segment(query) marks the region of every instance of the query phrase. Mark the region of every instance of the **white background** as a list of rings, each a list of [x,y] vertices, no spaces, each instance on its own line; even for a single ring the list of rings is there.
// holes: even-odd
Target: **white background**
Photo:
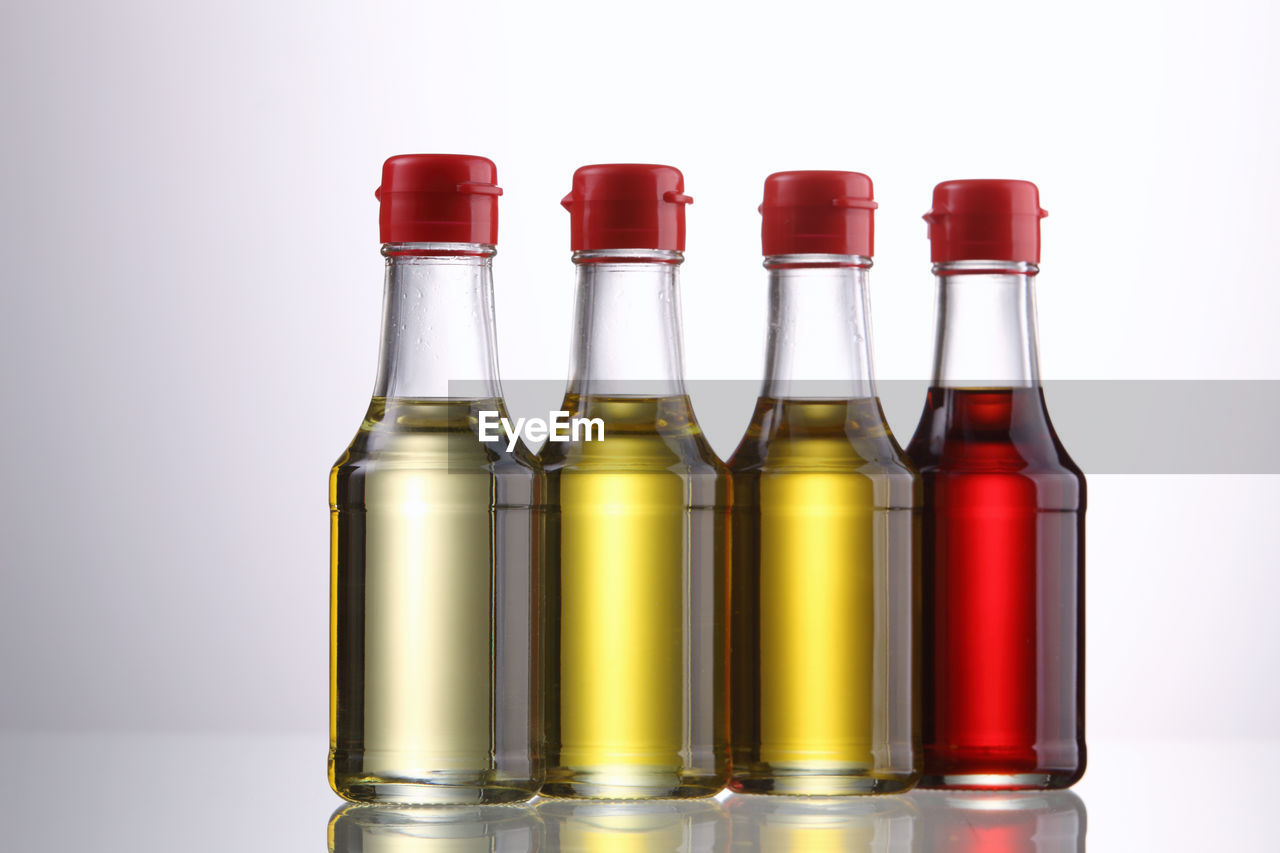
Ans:
[[[1279,378],[1280,64],[1274,44],[1280,13],[1268,2],[695,3],[121,2],[6,4],[0,15],[1,346],[4,462],[0,479],[0,727],[12,730],[199,730],[315,732],[319,756],[327,723],[327,470],[358,426],[374,378],[382,271],[373,194],[385,156],[418,151],[479,153],[496,160],[504,189],[496,279],[500,361],[507,378],[561,378],[568,360],[572,291],[567,216],[558,204],[579,164],[640,160],[680,166],[691,196],[683,298],[688,374],[698,378],[755,378],[762,368],[765,310],[756,207],[768,172],[796,168],[855,169],[873,176],[879,203],[873,295],[877,368],[881,377],[923,378],[931,364],[933,288],[922,216],[935,181],[969,176],[1034,179],[1047,209],[1039,306],[1043,373],[1050,378]],[[1144,738],[1280,738],[1275,477],[1092,477],[1088,518],[1088,697],[1092,766],[1109,760],[1101,744]],[[1192,400],[1169,400],[1168,420],[1213,418]],[[900,437],[913,431],[915,411],[890,414]],[[1096,429],[1124,431],[1098,411]]]

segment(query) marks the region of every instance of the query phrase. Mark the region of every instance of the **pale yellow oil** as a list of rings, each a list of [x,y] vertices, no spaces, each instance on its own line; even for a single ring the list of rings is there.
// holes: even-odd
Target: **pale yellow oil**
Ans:
[[[905,789],[916,781],[912,700],[914,578],[913,535],[916,476],[888,431],[877,400],[792,400],[761,398],[741,446],[730,461],[734,484],[731,649],[733,788],[747,792],[809,794],[877,793]]]
[[[330,484],[332,554],[330,783],[341,796],[357,801],[399,803],[484,803],[528,798],[540,780],[538,757],[533,749],[533,618],[531,609],[533,504],[538,476],[531,459],[505,452],[505,444],[481,444],[476,433],[477,412],[501,407],[495,400],[461,401],[375,398],[356,438],[331,471]]]
[[[545,598],[548,773],[544,793],[559,796],[618,797],[708,796],[722,788],[726,772],[723,621],[726,586],[727,476],[695,422],[687,397],[569,397],[561,407],[574,414],[604,420],[604,440],[546,444],[539,455],[549,484]]]

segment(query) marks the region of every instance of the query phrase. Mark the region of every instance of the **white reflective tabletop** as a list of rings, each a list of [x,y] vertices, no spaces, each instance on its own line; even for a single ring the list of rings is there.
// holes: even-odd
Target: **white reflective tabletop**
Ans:
[[[1269,771],[1280,759],[1280,741],[1214,741],[1091,743],[1089,772],[1073,791],[1000,795],[917,791],[901,797],[827,799],[722,795],[714,800],[634,803],[542,800],[526,805],[429,809],[377,808],[344,804],[326,787],[324,736],[233,734],[9,733],[0,734],[9,769],[0,785],[3,849],[18,851],[338,851],[345,853],[561,850],[602,851],[988,851],[1253,850],[1280,850],[1280,822],[1270,802]]]

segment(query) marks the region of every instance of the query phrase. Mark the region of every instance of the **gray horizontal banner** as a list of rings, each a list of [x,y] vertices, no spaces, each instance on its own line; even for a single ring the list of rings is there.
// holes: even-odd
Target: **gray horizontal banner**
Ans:
[[[1280,380],[1058,380],[1043,382],[1046,403],[1055,429],[1070,455],[1087,474],[1148,475],[1280,475]],[[699,422],[716,452],[725,458],[731,455],[750,419],[760,387],[759,380],[685,380]],[[907,445],[919,419],[929,382],[882,379],[875,384],[888,421],[900,444]],[[559,380],[504,380],[504,396],[512,418],[544,418],[561,407],[566,382]],[[793,397],[829,396],[830,387],[815,383],[812,388],[793,388]],[[461,381],[449,385],[454,396],[467,397],[472,383]],[[635,384],[636,392],[650,384]]]

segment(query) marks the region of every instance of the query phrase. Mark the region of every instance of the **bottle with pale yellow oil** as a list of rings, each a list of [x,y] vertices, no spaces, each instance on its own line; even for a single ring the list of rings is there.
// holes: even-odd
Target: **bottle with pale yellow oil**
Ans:
[[[872,378],[867,272],[871,265],[874,202],[870,178],[852,172],[782,172],[767,178],[762,208],[765,265],[769,273],[770,319],[765,380],[751,423],[730,462],[733,484],[730,650],[732,789],[739,792],[808,795],[879,794],[909,790],[919,776],[918,735],[913,711],[915,635],[918,478],[886,424]]]
[[[518,441],[482,442],[479,425],[483,418],[505,415],[497,373],[491,267],[496,242],[498,190],[494,165],[485,158],[457,155],[405,155],[387,160],[379,193],[386,279],[380,368],[371,404],[355,438],[332,469],[329,484],[331,520],[331,737],[328,778],[335,791],[347,799],[366,803],[479,805],[529,799],[543,780],[537,712],[534,558],[541,479],[535,461]]]
[[[542,794],[556,797],[653,798],[711,796],[723,787],[727,773],[725,612],[728,478],[700,429],[683,384],[678,275],[684,244],[684,196],[681,172],[668,166],[626,164],[581,167],[564,202],[572,216],[572,245],[577,272],[576,323],[570,380],[562,408],[588,425],[566,441],[548,440],[538,455],[548,480],[544,608],[545,715],[548,768]]]

